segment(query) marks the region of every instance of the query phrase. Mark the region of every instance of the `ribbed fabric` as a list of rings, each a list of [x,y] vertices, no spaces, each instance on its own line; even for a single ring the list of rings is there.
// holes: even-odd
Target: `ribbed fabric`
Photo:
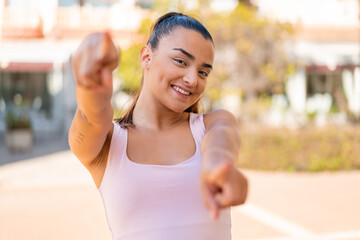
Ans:
[[[99,190],[103,201],[109,226],[114,240],[217,240],[231,240],[231,222],[229,209],[222,210],[218,220],[213,220],[204,205],[200,187],[200,173],[202,157],[200,146],[205,130],[202,114],[190,114],[190,128],[196,144],[196,151],[194,155],[185,161],[175,165],[150,165],[140,164],[130,161],[126,154],[127,144],[127,131],[114,122],[114,128],[106,170]]]

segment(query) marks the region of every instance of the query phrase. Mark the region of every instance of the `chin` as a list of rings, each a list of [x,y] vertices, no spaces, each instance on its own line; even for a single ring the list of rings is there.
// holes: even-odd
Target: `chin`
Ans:
[[[191,106],[184,106],[186,107],[182,106],[169,106],[169,109],[174,112],[178,113],[185,112],[185,110],[189,108]]]
[[[171,108],[172,111],[178,113],[180,113],[185,112],[185,111],[187,108],[184,109],[184,108],[179,109],[181,108]]]

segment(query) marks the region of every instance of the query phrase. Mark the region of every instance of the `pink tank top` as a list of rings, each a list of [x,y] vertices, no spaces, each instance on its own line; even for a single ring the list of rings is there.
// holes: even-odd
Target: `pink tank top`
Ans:
[[[151,165],[139,164],[129,160],[126,153],[127,145],[127,131],[114,122],[114,129],[105,173],[99,189],[103,201],[110,230],[114,239],[139,240],[231,240],[231,222],[229,209],[221,210],[219,220],[213,220],[203,202],[200,186],[200,174],[202,155],[200,148],[201,141],[205,133],[202,114],[190,114],[190,128],[196,144],[196,152],[192,157],[176,165]]]

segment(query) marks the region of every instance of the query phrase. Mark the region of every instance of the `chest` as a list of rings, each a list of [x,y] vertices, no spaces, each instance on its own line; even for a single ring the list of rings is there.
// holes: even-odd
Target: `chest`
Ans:
[[[128,131],[127,142],[127,155],[130,160],[139,164],[162,165],[175,165],[187,160],[195,154],[196,150],[196,145],[191,131],[189,127],[183,127],[159,132],[142,130],[142,131],[131,129]]]

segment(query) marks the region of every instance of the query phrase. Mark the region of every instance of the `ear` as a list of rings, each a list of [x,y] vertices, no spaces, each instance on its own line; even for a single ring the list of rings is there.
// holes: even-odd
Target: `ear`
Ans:
[[[147,45],[146,45],[142,47],[140,57],[140,62],[144,70],[147,70],[149,67],[150,61],[151,63],[152,56],[152,52],[151,48]]]

